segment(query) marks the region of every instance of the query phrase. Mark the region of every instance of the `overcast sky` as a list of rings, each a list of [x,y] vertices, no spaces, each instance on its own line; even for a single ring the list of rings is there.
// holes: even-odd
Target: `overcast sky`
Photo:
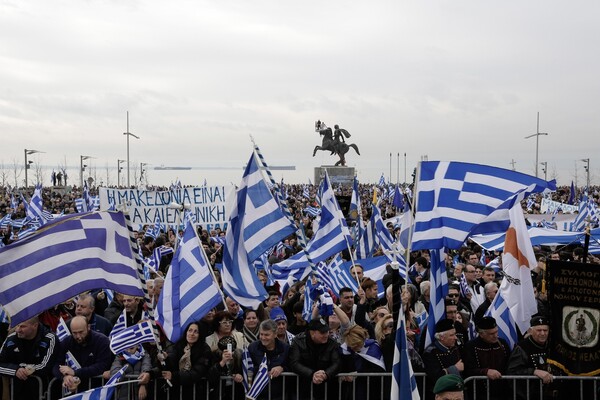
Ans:
[[[536,131],[536,114],[540,112],[540,132],[550,133],[539,138],[539,161],[548,163],[548,179],[555,176],[561,185],[576,179],[581,186],[586,179],[582,159],[590,158],[592,184],[600,184],[600,103],[600,55],[600,3],[593,1],[346,1],[221,0],[205,1],[0,0],[0,125],[3,168],[24,164],[24,148],[45,151],[30,158],[51,168],[63,164],[76,168],[82,155],[94,156],[90,163],[107,178],[115,184],[117,159],[126,159],[126,111],[130,113],[130,131],[142,138],[131,142],[131,161],[160,165],[240,167],[221,171],[196,169],[189,173],[149,171],[150,183],[168,184],[177,176],[186,184],[221,184],[238,183],[251,151],[250,134],[255,138],[270,165],[296,165],[296,171],[275,172],[289,183],[307,183],[316,165],[331,164],[337,160],[324,151],[312,158],[312,149],[321,141],[314,129],[315,119],[349,130],[362,155],[348,154],[348,164],[357,168],[360,182],[376,182],[382,173],[389,177],[392,152],[392,181],[404,180],[404,152],[409,176],[423,154],[431,160],[458,160],[511,168],[512,159],[518,171],[535,174],[536,138],[524,139]]]

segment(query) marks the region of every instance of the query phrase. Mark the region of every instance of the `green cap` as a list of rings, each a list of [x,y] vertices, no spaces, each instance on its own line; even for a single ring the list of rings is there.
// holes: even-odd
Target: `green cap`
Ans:
[[[435,384],[433,391],[434,394],[438,394],[444,392],[462,392],[464,389],[464,381],[460,376],[452,374],[448,374],[450,375],[445,375],[439,378]]]

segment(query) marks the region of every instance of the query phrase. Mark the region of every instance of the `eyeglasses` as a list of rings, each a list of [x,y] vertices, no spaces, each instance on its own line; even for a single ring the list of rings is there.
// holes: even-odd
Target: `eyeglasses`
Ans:
[[[230,320],[223,320],[218,323],[226,325],[232,324],[232,321]]]
[[[451,297],[459,297],[459,294],[449,294],[446,296]]]

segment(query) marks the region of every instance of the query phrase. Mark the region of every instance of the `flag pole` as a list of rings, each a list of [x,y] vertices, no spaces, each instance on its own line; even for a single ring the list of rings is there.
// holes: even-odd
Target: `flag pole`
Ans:
[[[273,176],[258,146],[255,142],[251,134],[250,136],[254,150],[255,156],[257,156],[260,163],[262,164],[276,195],[276,199],[285,216],[287,217],[291,224],[296,225],[289,210],[289,207],[282,194],[280,189]],[[312,274],[318,277],[318,272],[314,263],[307,249],[307,240],[302,226],[297,227],[296,234],[299,243],[303,251],[307,258]]]
[[[153,333],[158,353],[162,355],[163,350],[159,340],[160,336],[154,315],[154,309],[148,292],[143,270],[143,264],[139,252],[137,241],[133,235],[133,226],[128,211],[128,204],[123,211],[130,236],[131,247],[137,267],[138,277],[140,279],[142,286],[142,290],[144,294],[144,298],[148,311],[148,315],[153,329]],[[162,366],[166,365],[164,359],[160,360]],[[167,384],[172,387],[170,380],[166,380]]]

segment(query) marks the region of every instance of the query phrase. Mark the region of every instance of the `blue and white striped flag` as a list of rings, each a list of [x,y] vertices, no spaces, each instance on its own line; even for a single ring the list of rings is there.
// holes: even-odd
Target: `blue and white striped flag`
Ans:
[[[8,323],[9,321],[8,316],[6,312],[2,306],[0,304],[0,323]]]
[[[555,181],[547,182],[541,179],[514,171],[483,165],[455,162],[430,161],[419,163],[416,201],[415,225],[412,241],[412,250],[448,248],[453,249],[460,248],[467,237],[473,234],[505,231],[510,223],[508,212],[512,205],[530,194],[550,190],[556,190]]]
[[[57,324],[56,334],[60,342],[64,341],[67,338],[71,335],[70,331],[66,324],[62,316],[59,319],[58,326]]]
[[[511,350],[513,349],[518,340],[518,337],[514,321],[511,315],[510,310],[500,291],[499,290],[487,311],[486,310],[485,316],[490,316],[495,318],[498,328],[498,336],[506,340],[509,345]]]
[[[124,365],[121,369],[114,374],[106,383],[105,386],[114,385],[119,382],[122,377],[124,376],[126,371],[128,367],[127,365]]]
[[[358,285],[355,279],[350,274],[349,269],[342,268],[343,260],[338,253],[327,266],[324,261],[317,265],[317,269],[319,270],[321,279],[325,285],[335,293],[337,294],[342,288],[347,287],[352,289],[353,293],[358,294]]]
[[[154,225],[150,227],[146,230],[145,237],[150,237],[154,239],[156,239],[160,234],[162,227],[161,221],[159,212],[158,214],[157,212],[155,220]]]
[[[470,293],[471,295],[472,293],[466,280],[464,273],[462,273],[460,279],[459,278],[460,290],[460,296],[466,299]]]
[[[243,379],[242,384],[244,387],[246,394],[250,388],[250,380],[253,375],[254,365],[251,357],[248,351],[248,347],[244,345],[242,356],[242,375]]]
[[[373,364],[378,366],[385,371],[385,366],[384,361],[383,354],[378,342],[373,339],[366,339],[362,348],[357,352],[352,351],[354,350],[349,349],[347,344],[343,343],[340,347],[342,354],[346,355],[350,355],[354,353],[368,361]]]
[[[408,348],[406,332],[405,312],[401,304],[396,332],[396,342],[394,352],[392,375],[393,378],[390,398],[406,400],[410,399],[415,400],[420,400],[416,379],[414,375],[408,352]]]
[[[242,306],[256,308],[268,297],[267,293],[252,267],[252,262],[274,245],[296,231],[296,227],[292,224],[279,207],[266,185],[253,152],[249,161],[236,196],[237,200],[231,212],[223,254],[222,275],[223,288],[226,293]]]
[[[252,386],[246,395],[247,399],[255,400],[262,392],[269,382],[269,378],[267,361],[266,352],[255,374]]]
[[[315,217],[316,217],[321,214],[321,209],[318,207],[309,206],[305,208],[304,208],[303,212],[308,215],[314,218]]]
[[[41,184],[37,184],[33,194],[28,205],[26,205],[27,213],[28,217],[33,220],[37,219],[40,225],[44,225],[52,218],[51,214],[43,212],[42,188]]]
[[[81,369],[81,365],[79,363],[70,351],[67,351],[65,355],[65,361],[67,365],[68,366],[74,370]]]
[[[92,290],[102,287],[114,289],[120,293],[143,297],[143,293],[132,246],[132,241],[123,212],[97,212],[66,216],[49,224],[26,240],[17,242],[0,250],[0,302],[11,317],[11,323],[16,325],[46,310],[49,305],[57,304],[88,290]]]
[[[121,332],[125,329],[127,328],[126,308],[125,310],[124,308],[121,314],[120,314],[111,331],[109,335],[110,338]]]
[[[436,332],[434,327],[441,319],[445,318],[445,298],[448,292],[448,279],[445,266],[445,253],[441,250],[430,250],[430,257],[431,261],[430,276],[431,287],[430,292],[430,302],[428,322],[427,335],[425,339],[425,348],[435,341],[434,336]]]
[[[210,271],[210,263],[206,259],[201,244],[196,235],[194,226],[188,224],[185,230],[182,243],[177,250],[167,274],[157,307],[158,320],[170,341],[175,342],[180,338],[186,326],[190,323],[201,319],[212,309],[222,302],[222,295]]]
[[[152,326],[150,321],[146,320],[123,330],[110,338],[110,349],[114,354],[118,354],[124,351],[128,348],[147,342],[153,342],[155,339]]]
[[[385,184],[385,180],[383,172],[379,180],[378,185],[378,186],[383,187]]]
[[[310,194],[309,187],[306,185],[304,185],[303,188],[303,197],[309,199],[310,199]]]

